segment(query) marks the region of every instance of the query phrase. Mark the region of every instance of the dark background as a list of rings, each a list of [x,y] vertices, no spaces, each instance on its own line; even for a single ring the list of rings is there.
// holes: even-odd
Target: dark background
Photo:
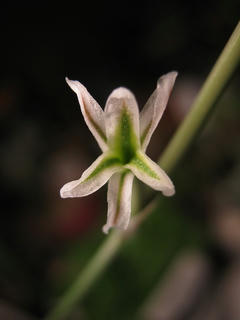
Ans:
[[[104,238],[101,228],[106,218],[106,187],[86,198],[61,200],[58,191],[63,184],[79,177],[84,169],[99,155],[100,151],[84,122],[75,95],[65,84],[65,76],[83,83],[103,108],[110,91],[119,86],[126,86],[135,93],[141,109],[154,88],[158,77],[169,71],[178,70],[179,76],[167,110],[149,148],[149,153],[155,161],[188,110],[193,99],[239,20],[239,1],[214,2],[152,1],[141,3],[136,1],[59,3],[55,6],[43,3],[2,5],[0,13],[1,66],[0,71],[0,119],[1,143],[0,172],[1,176],[0,271],[0,319],[22,319],[41,318],[54,303],[55,299],[67,288]],[[162,200],[156,211],[143,225],[136,236],[126,244],[105,274],[95,285],[71,319],[210,319],[236,319],[240,317],[239,303],[240,291],[240,268],[238,262],[240,249],[239,164],[240,153],[239,144],[239,91],[240,77],[236,74],[206,128],[172,176],[178,192],[174,198]],[[177,288],[185,286],[173,280],[182,258],[186,265],[178,279],[188,278],[191,269],[203,280],[195,283],[190,277],[189,284],[194,283],[194,300],[190,291],[186,291],[186,298],[176,307],[179,295]],[[137,183],[135,187],[141,195],[135,198],[136,207],[142,207],[152,195],[148,189]],[[157,307],[149,303],[157,283],[166,285],[156,295]],[[173,282],[172,290],[164,288]]]

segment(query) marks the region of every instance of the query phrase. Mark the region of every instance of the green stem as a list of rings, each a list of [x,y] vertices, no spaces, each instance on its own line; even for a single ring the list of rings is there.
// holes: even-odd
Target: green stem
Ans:
[[[59,300],[56,305],[53,309],[45,319],[50,320],[65,319],[69,314],[73,308],[79,301],[87,292],[90,288],[91,285],[96,279],[99,275],[107,266],[111,260],[117,252],[122,240],[122,233],[117,230],[109,235],[93,257],[89,262],[70,288]]]
[[[236,28],[216,63],[194,103],[191,110],[166,149],[159,161],[160,165],[169,173],[178,163],[201,127],[208,114],[212,109],[224,88],[229,81],[240,60],[240,22]],[[97,278],[107,266],[117,252],[122,242],[134,233],[138,226],[150,213],[157,204],[157,197],[133,219],[128,232],[124,234],[116,230],[112,231],[111,233],[93,257],[67,292],[62,296],[53,309],[45,319],[48,320],[59,320],[68,316],[79,301],[83,298]]]
[[[208,115],[213,108],[223,91],[223,90],[228,83],[237,67],[240,60],[240,22],[239,22],[217,61],[214,66],[192,106],[190,111],[176,133],[163,153],[159,161],[159,165],[168,172],[172,170],[180,160],[202,126]]]

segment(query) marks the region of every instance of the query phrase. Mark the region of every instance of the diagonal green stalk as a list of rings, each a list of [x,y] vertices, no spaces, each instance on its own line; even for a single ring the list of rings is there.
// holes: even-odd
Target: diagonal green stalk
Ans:
[[[159,161],[160,166],[169,173],[174,169],[199,131],[207,117],[223,91],[237,67],[240,60],[240,22],[238,24],[203,86],[192,107],[191,110],[170,142]],[[100,247],[96,253],[80,274],[74,283],[69,289],[57,302],[55,306],[44,320],[55,320],[66,319],[74,308],[86,294],[91,286],[104,270],[116,254],[124,240],[133,234],[138,225],[148,216],[157,204],[157,196],[133,219],[128,232],[123,233],[117,230],[113,231]]]
[[[163,153],[159,161],[159,165],[165,170],[169,172],[173,169],[180,160],[187,149],[203,125],[207,117],[212,110],[218,99],[231,78],[239,63],[240,59],[240,22],[239,22],[217,61],[216,62],[192,106],[190,111],[176,133]]]
[[[51,320],[64,319],[68,319],[69,314],[75,306],[87,292],[92,284],[106,267],[117,252],[120,245],[122,241],[122,233],[117,230],[111,233],[107,239],[105,240],[96,253],[84,269],[79,275],[67,293],[60,298],[57,302],[55,307],[45,319]]]

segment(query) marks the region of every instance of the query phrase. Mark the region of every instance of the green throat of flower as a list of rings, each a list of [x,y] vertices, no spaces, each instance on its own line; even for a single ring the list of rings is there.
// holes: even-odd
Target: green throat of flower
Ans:
[[[140,144],[135,133],[133,124],[130,115],[124,107],[119,118],[119,121],[115,131],[115,134],[109,144],[111,152],[107,155],[102,160],[85,181],[87,181],[93,178],[102,172],[106,169],[115,166],[124,166],[129,164],[136,168],[141,172],[143,172],[148,176],[156,180],[160,180],[159,176],[156,173],[149,165],[147,161],[141,153],[139,149],[140,149]],[[129,172],[125,168],[124,173]]]
[[[123,110],[121,114],[119,124],[117,128],[116,127],[116,132],[113,141],[113,145],[112,149],[123,165],[127,164],[128,163],[135,157],[137,149],[139,148],[139,144],[136,135],[135,136],[133,125],[130,117],[126,109],[124,107]]]

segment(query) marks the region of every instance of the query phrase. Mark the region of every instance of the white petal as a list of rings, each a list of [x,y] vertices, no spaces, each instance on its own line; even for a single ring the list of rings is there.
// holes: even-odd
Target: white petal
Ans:
[[[104,185],[115,172],[121,169],[118,159],[107,152],[98,157],[92,164],[82,175],[80,179],[70,182],[64,185],[60,190],[60,194],[62,198],[73,197],[79,197],[86,196],[94,192]]]
[[[109,229],[113,227],[117,227],[122,229],[126,229],[129,223],[130,218],[131,214],[131,205],[132,185],[134,176],[131,171],[126,171],[120,173],[116,173],[110,178],[108,188],[108,197],[107,195],[108,203],[108,208],[107,223],[104,225],[103,230],[104,233],[108,233]]]
[[[130,120],[134,134],[139,142],[139,111],[137,103],[135,98],[133,94],[126,88],[121,87],[114,90],[110,95],[106,103],[105,110],[105,118],[106,132],[109,143],[114,139],[116,130],[123,112],[126,112]]]
[[[83,115],[86,123],[93,135],[97,141],[100,147],[103,152],[108,149],[106,135],[104,116],[104,112],[99,105],[89,93],[87,90],[80,82],[76,81],[70,80],[66,77],[66,81],[70,87],[77,95],[78,99],[81,109]]]
[[[131,170],[137,178],[154,189],[161,191],[166,196],[171,196],[175,193],[175,189],[173,183],[165,172],[154,162],[145,154],[142,152],[138,152],[135,158],[128,164],[124,166]]]
[[[149,143],[151,137],[160,120],[165,109],[177,75],[177,72],[171,72],[159,78],[157,85],[157,87],[146,103],[140,114],[140,132],[141,150],[145,151]]]

